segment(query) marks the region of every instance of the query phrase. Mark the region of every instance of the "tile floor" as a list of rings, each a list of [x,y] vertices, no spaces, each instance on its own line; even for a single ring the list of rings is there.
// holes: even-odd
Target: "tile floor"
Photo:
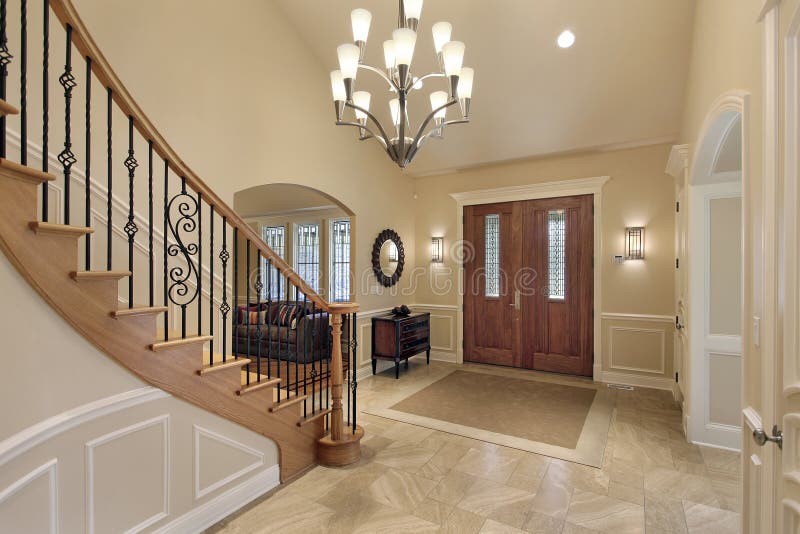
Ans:
[[[577,534],[591,532],[666,534],[689,533],[738,533],[740,517],[740,454],[687,444],[681,433],[681,414],[670,393],[654,390],[616,391],[615,407],[602,470],[373,416],[361,414],[358,421],[366,430],[360,462],[342,469],[316,467],[301,478],[264,496],[210,529],[212,533],[315,532],[350,533],[440,532],[445,533],[518,533]],[[411,362],[411,369],[396,382],[387,372],[359,383],[359,404],[365,407],[382,393],[399,391],[431,371],[423,360]],[[432,361],[431,367],[452,365]]]

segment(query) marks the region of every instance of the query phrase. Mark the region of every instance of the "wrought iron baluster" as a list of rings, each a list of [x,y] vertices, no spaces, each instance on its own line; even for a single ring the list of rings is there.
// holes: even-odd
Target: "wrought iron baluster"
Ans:
[[[233,320],[234,322],[232,336],[232,349],[235,359],[238,359],[239,331],[240,316],[239,307],[239,299],[238,282],[240,274],[238,266],[239,262],[238,245],[238,228],[234,227],[233,230],[234,249],[233,256],[234,261],[233,276],[233,288],[234,294],[233,298],[235,311]]]
[[[43,56],[42,81],[42,172],[48,172],[49,168],[49,56],[49,0],[43,0]],[[42,182],[42,220],[46,223],[49,219],[49,185],[47,181]]]
[[[20,47],[20,163],[27,166],[27,0],[20,0],[20,38],[21,42]]]
[[[226,363],[227,351],[227,316],[230,310],[230,307],[227,300],[227,265],[229,258],[229,254],[227,250],[227,217],[223,215],[222,224],[222,249],[219,256],[222,263],[222,299],[220,309],[222,316],[222,361]]]
[[[303,306],[302,308],[304,320],[303,319],[304,327],[302,335],[302,340],[299,331],[299,318],[298,321],[298,327],[296,344],[298,344],[302,341],[303,346],[303,395],[307,396],[308,375],[307,362],[307,345],[306,341],[307,325],[306,317],[307,315],[307,295],[303,294]],[[307,399],[304,399],[303,406],[304,417],[307,417]],[[309,319],[313,321],[313,316]],[[312,398],[312,406],[313,404],[313,396]]]
[[[357,424],[357,389],[358,385],[356,368],[353,364],[357,361],[357,350],[358,346],[357,333],[357,313],[353,311],[351,318],[352,342],[351,351],[351,355],[352,381],[352,431],[355,435]]]
[[[148,140],[148,248],[149,270],[149,306],[153,308],[155,299],[154,276],[154,249],[153,245],[154,237],[154,218],[153,179],[153,144],[152,140]]]
[[[250,318],[250,288],[251,258],[251,243],[250,239],[247,239],[246,244],[246,267],[245,271],[246,275],[246,300],[245,309],[246,318],[245,322],[246,328],[246,357],[250,358],[252,354],[251,349]],[[248,363],[246,367],[247,373],[246,380],[246,384],[250,385],[250,363]]]
[[[323,410],[323,374],[324,370],[323,363],[325,357],[325,341],[323,335],[323,330],[324,326],[322,320],[320,320],[318,326],[318,337],[317,343],[319,344],[318,353],[319,360],[318,365],[319,371],[318,375],[319,385],[318,389],[319,395],[319,408]],[[324,311],[326,320],[330,322],[330,314]]]
[[[311,401],[312,415],[316,413],[316,378],[317,374],[316,367],[316,357],[317,353],[316,346],[316,323],[321,320],[316,314],[316,303],[312,302],[311,314],[314,321],[310,325],[311,347],[311,360],[312,365],[311,374],[311,382],[312,390]]]
[[[128,268],[130,275],[128,278],[128,304],[129,308],[133,308],[134,302],[134,244],[135,236],[138,231],[138,227],[135,222],[134,205],[134,184],[135,170],[138,166],[138,163],[134,156],[134,144],[133,137],[134,121],[133,116],[129,115],[128,120],[129,125],[128,132],[129,141],[128,156],[124,162],[124,166],[128,169],[129,185],[129,197],[128,201],[129,205],[128,219],[126,224],[124,230],[128,237]]]
[[[215,284],[214,273],[214,211],[214,205],[209,205],[209,212],[210,218],[209,227],[210,233],[209,237],[210,241],[209,246],[209,266],[210,270],[209,283],[209,334],[211,337],[209,344],[209,351],[210,365],[213,365],[214,349],[214,288]],[[224,294],[224,286],[223,291]]]
[[[168,308],[168,228],[169,211],[168,192],[168,186],[169,164],[167,160],[164,160],[164,176],[163,199],[163,266],[163,278],[162,282],[163,286],[163,305]],[[169,311],[165,311],[163,319],[164,335],[164,340],[169,340]]]
[[[7,88],[8,66],[13,56],[10,53],[8,48],[7,27],[7,0],[0,0],[0,99],[6,100],[7,96]],[[0,157],[6,158],[6,115],[0,116]]]
[[[343,315],[342,333],[342,337],[346,351],[343,355],[343,364],[347,365],[346,373],[347,391],[347,420],[349,424],[351,421],[350,415],[351,403],[350,393],[351,381],[350,370],[351,370],[350,347],[351,343],[350,330],[351,327],[349,319],[349,315]],[[345,320],[348,327],[345,330]]]
[[[64,224],[70,224],[70,204],[71,198],[70,194],[71,166],[78,161],[71,150],[71,108],[72,92],[77,83],[72,72],[71,49],[72,51],[72,25],[66,24],[66,49],[65,70],[59,78],[59,82],[64,89],[65,107],[65,135],[64,148],[57,158],[62,165],[64,177],[64,199],[63,203],[64,215]]]
[[[186,191],[186,178],[181,176],[181,191],[169,201],[167,211],[168,225],[174,241],[168,245],[168,255],[175,258],[180,254],[186,265],[173,265],[169,270],[169,276],[171,283],[168,293],[170,301],[181,308],[181,337],[186,339],[186,318],[188,305],[198,298],[199,279],[199,271],[192,258],[198,254],[198,244],[191,241],[192,235],[197,229],[197,222],[195,218],[199,209],[197,198]],[[194,285],[194,291],[190,290],[190,284]]]
[[[272,362],[272,336],[273,314],[272,289],[272,281],[273,275],[271,259],[267,259],[267,324],[267,373],[268,379],[271,378]]]
[[[294,308],[297,313],[295,317],[296,324],[294,346],[294,395],[300,395],[300,291],[296,286],[294,289]],[[303,367],[303,376],[305,381],[305,367]],[[292,328],[291,323],[288,329]]]
[[[281,285],[282,273],[278,272],[277,283],[277,293],[278,297],[277,310],[278,314],[277,323],[277,378],[281,379],[281,333],[282,327],[281,314]],[[278,384],[277,391],[277,402],[281,403],[281,389],[280,384]]]
[[[259,383],[261,380],[261,359],[262,355],[261,351],[263,336],[261,316],[261,297],[263,288],[261,263],[262,259],[260,251],[257,251],[256,281],[255,282],[254,288],[256,292],[256,308],[257,312],[256,331],[256,340],[257,346],[256,350],[257,356],[256,364],[257,380]]]
[[[106,267],[108,271],[112,271],[112,240],[113,236],[112,225],[112,192],[113,184],[112,135],[113,113],[113,93],[110,87],[107,90],[107,130],[106,134],[107,138],[107,212],[107,226],[106,230],[107,234],[107,263]]]
[[[287,275],[286,285],[285,302],[287,312],[286,312],[288,324],[286,331],[286,348],[285,359],[286,367],[285,371],[286,383],[286,398],[289,399],[291,392],[291,383],[290,362],[291,358],[290,341],[291,317],[291,312],[289,300],[291,295],[291,288],[293,287]]]
[[[86,63],[86,82],[85,105],[85,207],[85,226],[90,228],[91,224],[91,81],[92,63],[91,58],[87,56],[85,59]],[[91,271],[91,234],[85,234],[85,270]]]
[[[202,194],[199,190],[197,193],[197,203],[198,209],[197,213],[198,225],[197,231],[198,235],[197,244],[198,242],[198,265],[197,292],[198,296],[197,303],[197,334],[198,336],[202,335],[202,283],[203,279],[202,262]]]

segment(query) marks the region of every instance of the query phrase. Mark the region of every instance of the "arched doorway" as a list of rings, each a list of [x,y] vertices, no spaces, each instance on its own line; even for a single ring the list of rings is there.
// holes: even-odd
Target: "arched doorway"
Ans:
[[[735,93],[720,98],[707,118],[692,159],[686,196],[688,233],[686,274],[685,331],[688,352],[690,409],[687,424],[688,439],[693,442],[732,449],[741,448],[741,393],[743,345],[743,291],[744,269],[743,255],[744,223],[743,183],[746,168],[744,161],[745,147],[746,95]]]
[[[355,214],[338,199],[316,189],[296,184],[273,183],[256,186],[234,193],[234,209],[257,231],[264,241],[300,275],[317,293],[330,302],[341,302],[353,300],[355,292],[352,260],[355,256]]]

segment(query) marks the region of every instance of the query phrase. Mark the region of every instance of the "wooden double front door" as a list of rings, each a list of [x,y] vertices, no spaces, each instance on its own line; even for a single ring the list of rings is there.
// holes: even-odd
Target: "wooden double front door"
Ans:
[[[469,361],[588,376],[592,376],[593,356],[593,267],[594,248],[593,195],[585,195],[464,207],[465,270],[464,321],[464,360]]]

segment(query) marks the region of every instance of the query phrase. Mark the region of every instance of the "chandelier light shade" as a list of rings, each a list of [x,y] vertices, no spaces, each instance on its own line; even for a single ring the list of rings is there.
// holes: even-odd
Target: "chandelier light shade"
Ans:
[[[469,111],[473,88],[474,70],[463,66],[466,47],[463,42],[451,40],[453,29],[449,22],[436,22],[432,27],[434,46],[439,70],[420,76],[413,75],[412,67],[417,41],[417,36],[424,0],[399,0],[398,27],[392,32],[391,39],[383,41],[384,68],[376,68],[363,62],[372,19],[371,12],[360,8],[350,12],[353,42],[340,45],[337,49],[339,69],[331,72],[331,85],[337,125],[353,126],[359,128],[359,140],[375,139],[395,163],[404,169],[411,161],[429,138],[443,138],[445,128],[450,125],[469,122]],[[388,84],[388,104],[392,125],[386,129],[369,108],[386,109],[383,104],[374,104],[371,93],[355,90],[357,72],[363,69],[379,76]],[[419,124],[412,124],[409,119],[408,97],[411,92],[422,90],[424,80],[443,77],[445,83],[443,89],[429,93],[431,111],[424,110]],[[455,105],[457,116],[447,120],[448,109]],[[345,116],[352,109],[352,119]]]

